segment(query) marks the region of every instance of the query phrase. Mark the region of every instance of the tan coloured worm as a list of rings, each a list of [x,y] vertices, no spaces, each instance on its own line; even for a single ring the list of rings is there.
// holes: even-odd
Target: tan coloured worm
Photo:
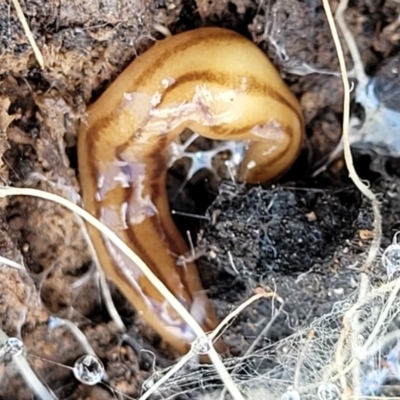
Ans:
[[[80,178],[85,208],[116,232],[148,265],[190,312],[206,331],[212,330],[217,323],[214,311],[201,285],[195,264],[189,262],[185,267],[177,266],[177,256],[187,253],[187,246],[173,222],[170,212],[165,184],[170,144],[186,127],[212,140],[245,140],[247,149],[239,171],[238,180],[252,183],[270,181],[280,176],[292,165],[301,148],[304,134],[303,118],[299,104],[267,57],[251,42],[233,31],[217,28],[201,28],[161,40],[132,62],[88,110],[87,120],[81,126],[78,147]],[[164,340],[181,353],[185,353],[194,337],[192,332],[135,265],[115,249],[98,231],[90,227],[90,233],[106,277],[114,282],[143,318]]]

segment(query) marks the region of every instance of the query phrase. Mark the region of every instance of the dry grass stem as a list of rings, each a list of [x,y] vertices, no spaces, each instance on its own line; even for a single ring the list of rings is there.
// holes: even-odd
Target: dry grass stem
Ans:
[[[215,329],[208,335],[212,340],[216,339],[218,335],[222,334],[223,329],[235,318],[241,313],[243,312],[243,310],[256,301],[262,298],[274,298],[280,302],[284,301],[275,293],[270,293],[264,292],[266,293],[260,293],[256,294],[241,304],[233,311],[225,317]]]
[[[45,64],[43,56],[38,47],[29,26],[26,20],[25,16],[21,7],[18,0],[12,0],[12,2],[16,10],[17,14],[18,17],[23,27],[24,31],[31,46],[36,59],[41,69],[45,69]]]
[[[374,233],[372,242],[362,269],[365,272],[369,270],[378,253],[380,246],[382,234],[382,220],[379,203],[378,199],[368,186],[361,181],[354,167],[350,144],[349,134],[350,112],[350,96],[351,90],[348,78],[346,65],[342,47],[328,0],[323,0],[323,4],[336,49],[342,77],[342,82],[344,90],[343,99],[343,114],[342,137],[344,148],[345,163],[349,171],[349,175],[355,185],[365,197],[371,201],[374,215]],[[367,78],[364,71],[359,53],[353,37],[347,28],[343,18],[343,13],[347,6],[348,0],[342,0],[339,4],[337,12],[337,19],[348,44],[354,63],[358,77],[362,80]],[[365,84],[365,82],[359,82],[359,84]]]

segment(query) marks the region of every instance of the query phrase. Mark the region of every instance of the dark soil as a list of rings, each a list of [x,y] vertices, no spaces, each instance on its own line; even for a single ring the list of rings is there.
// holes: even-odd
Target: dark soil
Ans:
[[[208,221],[178,216],[177,222],[184,234],[188,228],[197,239],[198,264],[204,285],[221,319],[261,288],[276,292],[284,301],[284,309],[258,347],[284,338],[332,309],[334,303],[345,298],[357,288],[359,273],[372,236],[373,220],[370,204],[364,200],[349,179],[341,157],[316,178],[311,175],[322,164],[341,138],[342,90],[337,59],[324,13],[319,1],[280,0],[255,2],[251,0],[196,1],[122,0],[117,2],[24,0],[20,2],[36,41],[46,60],[45,71],[39,68],[11,2],[0,3],[0,179],[6,185],[39,188],[72,198],[80,191],[76,151],[76,139],[79,123],[85,114],[85,106],[94,100],[136,55],[146,50],[155,39],[163,36],[153,27],[157,22],[175,33],[202,26],[218,26],[234,29],[252,39],[270,56],[301,103],[306,121],[306,144],[296,164],[282,180],[271,187],[249,187],[226,180],[220,182],[202,170],[171,203],[174,210],[207,216]],[[26,265],[26,273],[1,264],[0,295],[0,327],[8,336],[19,337],[24,343],[27,357],[36,373],[53,391],[59,399],[114,399],[115,391],[135,398],[140,395],[143,382],[157,368],[163,368],[174,363],[174,355],[160,339],[148,329],[116,289],[112,287],[115,304],[129,330],[125,337],[110,319],[99,294],[98,278],[78,220],[62,207],[43,200],[20,197],[0,201],[0,255]],[[377,95],[386,106],[395,108],[400,104],[398,78],[393,79],[393,69],[399,65],[400,29],[384,29],[396,20],[400,9],[395,1],[351,0],[346,18],[359,46],[366,72],[379,80]],[[376,154],[374,148],[363,146],[363,152],[356,154],[355,166],[361,178],[369,180],[374,191],[381,194],[384,239],[382,245],[387,246],[400,226],[400,161]],[[260,301],[242,313],[224,335],[232,356],[242,355],[266,325],[278,303],[268,299]],[[105,366],[109,385],[86,386],[76,381],[69,367],[86,351],[65,323],[55,323],[55,317],[74,323],[83,333]],[[32,399],[32,392],[8,362],[0,365],[0,399]],[[172,193],[184,176],[184,167],[176,167],[169,173],[169,188]],[[368,273],[375,282],[386,280],[386,272],[378,267]],[[318,71],[329,71],[306,74],[305,63]],[[362,108],[353,103],[353,109],[362,114]]]

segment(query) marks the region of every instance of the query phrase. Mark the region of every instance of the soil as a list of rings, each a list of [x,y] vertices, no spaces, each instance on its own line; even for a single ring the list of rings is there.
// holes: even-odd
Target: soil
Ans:
[[[207,217],[199,219],[176,215],[176,222],[184,234],[189,229],[195,240],[197,260],[204,287],[212,301],[220,319],[262,288],[276,292],[284,302],[283,310],[256,348],[286,337],[332,310],[334,303],[344,299],[357,288],[360,270],[372,239],[373,219],[370,203],[363,199],[350,180],[341,156],[316,178],[312,173],[322,165],[340,140],[343,96],[336,54],[324,13],[319,1],[279,0],[273,1],[229,0],[154,0],[106,2],[73,0],[66,2],[37,0],[20,2],[35,40],[45,59],[46,69],[40,70],[11,1],[0,4],[0,178],[4,185],[38,188],[76,200],[80,190],[76,151],[77,134],[80,120],[85,117],[85,109],[134,58],[162,36],[157,25],[168,27],[173,34],[202,26],[218,26],[233,29],[254,40],[273,61],[301,103],[306,123],[306,143],[294,167],[274,186],[252,187],[226,180],[215,179],[215,175],[201,170],[171,202],[171,209]],[[101,299],[97,275],[79,220],[59,205],[35,198],[15,197],[0,200],[0,255],[25,265],[26,272],[1,264],[0,295],[0,327],[9,336],[23,340],[26,356],[34,370],[59,399],[113,399],[119,395],[139,398],[143,383],[155,369],[174,364],[175,356],[160,338],[148,329],[115,287],[111,286],[115,304],[128,331],[123,335],[110,317]],[[398,1],[353,0],[345,16],[359,48],[366,73],[378,79],[377,95],[385,106],[399,109],[400,84],[393,71],[399,65],[400,29],[392,25],[400,11]],[[399,229],[400,207],[400,160],[377,153],[374,147],[366,145],[355,154],[355,166],[362,179],[368,180],[376,193],[380,193],[383,218],[383,248],[391,243],[394,233]],[[241,356],[261,332],[279,305],[277,301],[267,299],[258,302],[240,314],[223,336],[232,356]],[[78,326],[104,364],[108,379],[107,383],[88,387],[75,379],[70,368],[85,351],[68,324],[68,320]],[[8,361],[0,364],[0,399],[31,399],[34,395]],[[185,176],[185,164],[171,168],[168,181],[170,193],[176,192]],[[377,265],[369,274],[374,282],[387,281],[386,272]],[[353,102],[352,111],[362,115],[362,107]],[[199,142],[198,149],[212,145]],[[308,73],[308,65],[318,72]],[[338,2],[330,1],[334,11]],[[349,69],[352,61],[346,53]]]

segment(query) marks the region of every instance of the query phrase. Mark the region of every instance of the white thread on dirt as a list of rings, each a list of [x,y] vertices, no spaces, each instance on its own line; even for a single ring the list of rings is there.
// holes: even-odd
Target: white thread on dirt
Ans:
[[[25,267],[22,265],[16,262],[15,261],[2,256],[0,256],[0,263],[1,263],[8,266],[8,267],[17,268],[15,269],[25,270]]]

